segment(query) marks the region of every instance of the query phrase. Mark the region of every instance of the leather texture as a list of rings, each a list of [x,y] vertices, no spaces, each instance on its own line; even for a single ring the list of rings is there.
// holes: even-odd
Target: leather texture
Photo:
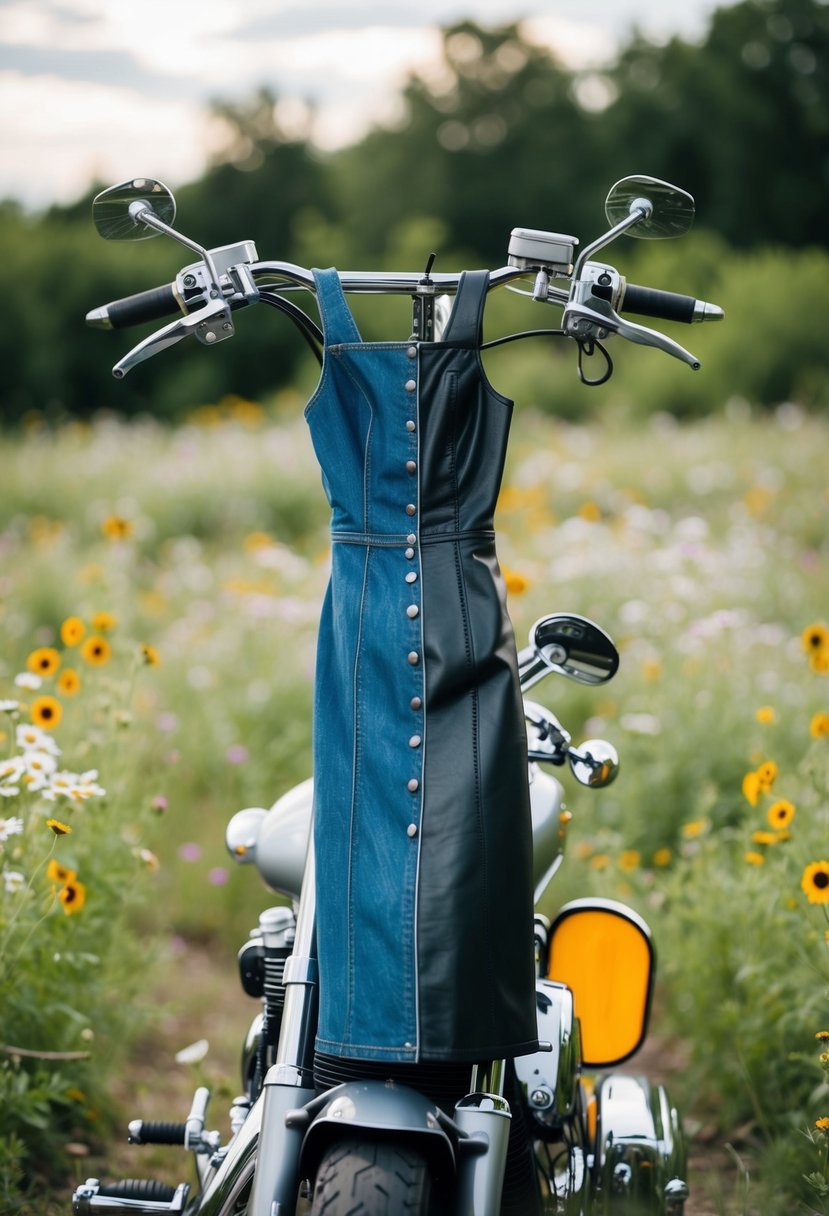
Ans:
[[[488,385],[480,360],[481,318],[489,279],[486,271],[464,275],[447,329],[441,342],[363,343],[334,270],[314,271],[325,339],[324,371],[306,413],[332,513],[332,573],[321,616],[315,687],[314,750],[318,952],[320,965],[320,1052],[379,1060],[482,1060],[523,1054],[536,1048],[535,984],[532,939],[532,844],[525,735],[514,642],[494,541],[493,516],[503,470],[512,406]]]

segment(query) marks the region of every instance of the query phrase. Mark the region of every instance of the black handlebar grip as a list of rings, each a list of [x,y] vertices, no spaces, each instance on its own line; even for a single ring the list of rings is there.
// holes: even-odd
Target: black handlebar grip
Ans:
[[[183,1145],[185,1141],[186,1124],[182,1123],[150,1122],[139,1120],[130,1125],[129,1134],[129,1141],[136,1144]]]
[[[619,311],[667,320],[688,323],[692,322],[697,301],[694,297],[627,283]]]
[[[171,283],[161,287],[150,289],[110,303],[101,311],[105,313],[110,327],[114,329],[120,329],[180,313],[180,308]]]

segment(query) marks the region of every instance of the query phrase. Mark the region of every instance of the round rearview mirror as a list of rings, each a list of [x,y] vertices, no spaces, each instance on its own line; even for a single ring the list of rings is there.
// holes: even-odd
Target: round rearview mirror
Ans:
[[[605,212],[609,223],[614,226],[628,218],[633,210],[640,204],[646,204],[646,214],[627,230],[628,235],[639,238],[658,239],[678,237],[687,232],[692,225],[695,212],[694,199],[689,193],[671,184],[646,175],[624,177],[610,188],[605,204]]]
[[[545,675],[556,672],[583,684],[601,684],[612,678],[618,668],[619,656],[612,639],[597,625],[586,618],[573,614],[555,614],[539,619],[529,631],[529,647],[519,653],[519,672],[522,689],[525,691]]]
[[[142,240],[158,235],[157,231],[143,223],[136,215],[135,203],[145,203],[164,224],[171,226],[175,218],[176,206],[173,194],[164,184],[153,179],[136,178],[124,183],[110,187],[97,195],[92,204],[93,221],[99,234],[107,240]]]

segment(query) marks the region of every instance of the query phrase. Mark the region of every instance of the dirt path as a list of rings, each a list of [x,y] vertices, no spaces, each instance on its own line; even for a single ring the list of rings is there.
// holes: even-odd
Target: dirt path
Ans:
[[[212,1094],[207,1123],[227,1134],[227,1113],[232,1099],[239,1091],[239,1064],[241,1047],[249,1023],[258,1010],[258,1002],[245,996],[239,985],[233,953],[192,944],[178,956],[157,997],[161,1010],[135,1049],[129,1066],[113,1097],[123,1112],[124,1135],[99,1154],[93,1153],[77,1158],[77,1178],[151,1177],[173,1184],[194,1179],[192,1161],[178,1148],[130,1146],[126,1140],[126,1125],[132,1117],[176,1122],[185,1120],[195,1087],[206,1084]],[[693,1125],[689,1159],[690,1198],[684,1216],[721,1216],[730,1211],[748,1212],[735,1204],[739,1172],[724,1145]],[[670,1096],[672,1079],[684,1069],[685,1057],[681,1047],[652,1036],[626,1070],[665,1084]],[[210,1047],[203,1061],[193,1064],[176,1063],[175,1056],[181,1049],[204,1038]]]

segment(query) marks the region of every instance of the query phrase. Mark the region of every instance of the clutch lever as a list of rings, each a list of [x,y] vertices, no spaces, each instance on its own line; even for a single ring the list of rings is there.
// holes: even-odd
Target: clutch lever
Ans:
[[[209,346],[233,336],[235,331],[229,304],[221,298],[208,301],[200,308],[166,325],[137,345],[113,367],[112,374],[117,379],[122,379],[133,367],[183,339],[194,334],[199,341]]]

